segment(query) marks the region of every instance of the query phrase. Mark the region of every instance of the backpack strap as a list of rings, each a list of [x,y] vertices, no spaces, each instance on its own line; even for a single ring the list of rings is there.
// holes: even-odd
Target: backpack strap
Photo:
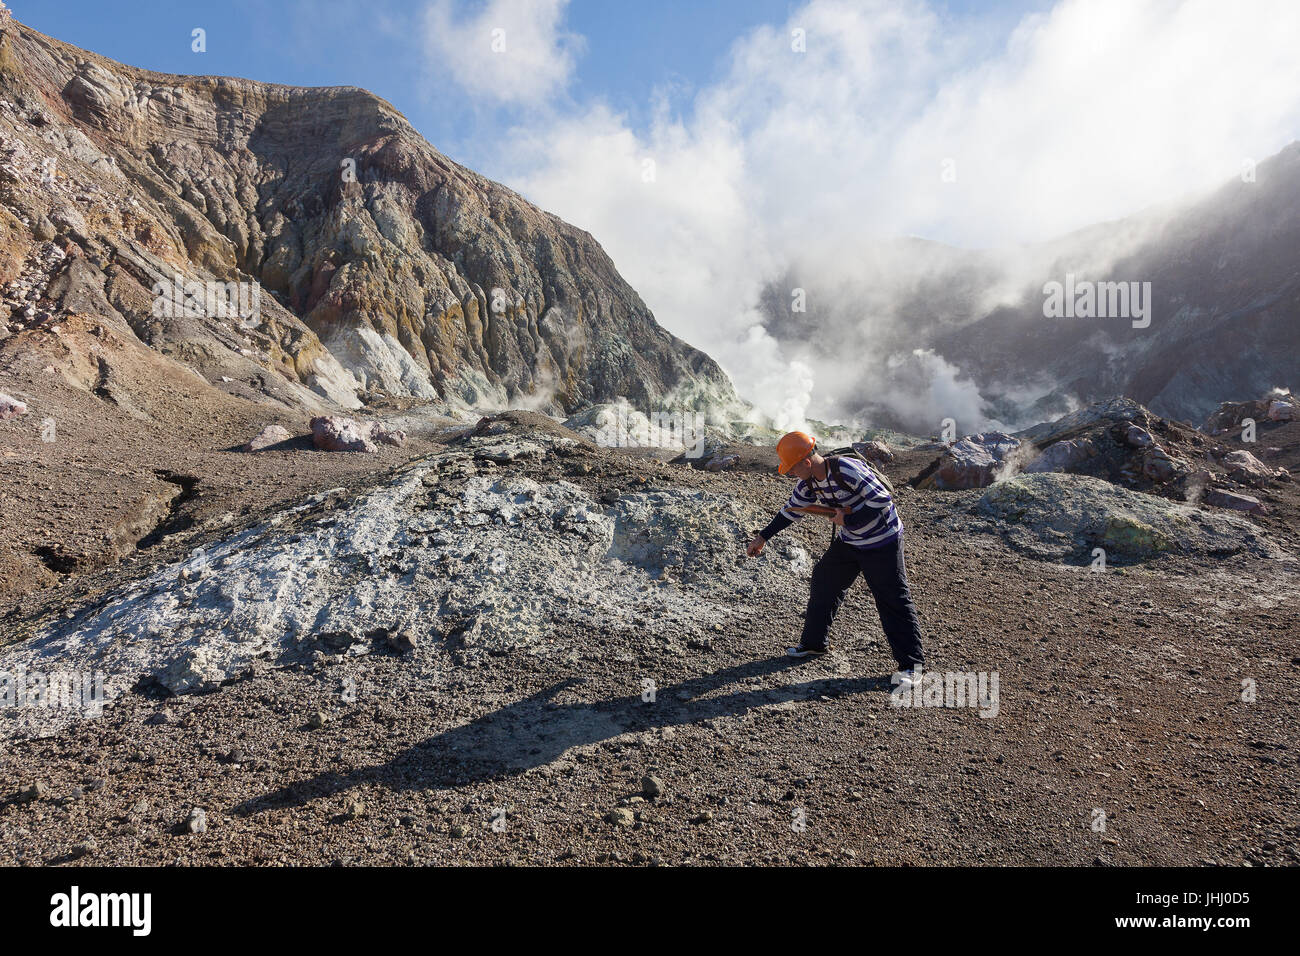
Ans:
[[[840,471],[840,462],[841,456],[831,456],[826,459],[829,473],[834,479],[839,487],[847,494],[851,495],[853,491]],[[895,492],[891,482],[883,474],[879,472],[868,462],[859,456],[853,455],[854,459],[874,478],[884,486],[892,498]]]
[[[829,473],[841,490],[847,495],[852,495],[853,491],[842,474],[840,468],[840,458],[836,456],[826,458]]]
[[[839,473],[837,457],[826,457],[828,476],[847,494],[851,494],[851,490],[847,486],[844,477]],[[830,545],[834,544],[838,537],[838,527],[832,522],[830,526]],[[831,505],[838,508],[838,502],[834,501],[833,494]]]

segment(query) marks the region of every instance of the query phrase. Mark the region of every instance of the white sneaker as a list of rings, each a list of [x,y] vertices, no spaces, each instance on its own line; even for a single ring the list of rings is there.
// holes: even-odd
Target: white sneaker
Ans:
[[[797,658],[816,657],[825,656],[829,651],[829,645],[824,648],[807,648],[801,645],[786,647],[786,655],[790,657]]]
[[[892,685],[896,692],[910,692],[916,684],[917,680],[913,668],[908,670],[895,672],[892,676]]]

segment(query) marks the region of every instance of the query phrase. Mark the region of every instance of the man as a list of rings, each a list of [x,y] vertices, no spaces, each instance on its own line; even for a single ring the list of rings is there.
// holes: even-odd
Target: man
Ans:
[[[899,684],[912,684],[913,668],[923,664],[920,624],[907,582],[902,539],[903,527],[889,490],[864,463],[851,457],[828,459],[817,453],[814,438],[802,432],[789,432],[778,441],[779,472],[799,478],[785,508],[748,544],[747,553],[756,558],[770,538],[804,515],[791,509],[820,505],[837,509],[830,519],[839,531],[813,570],[806,616],[800,645],[787,648],[787,655],[798,658],[823,655],[828,652],[827,632],[848,588],[861,573],[873,595],[883,628],[900,671]]]

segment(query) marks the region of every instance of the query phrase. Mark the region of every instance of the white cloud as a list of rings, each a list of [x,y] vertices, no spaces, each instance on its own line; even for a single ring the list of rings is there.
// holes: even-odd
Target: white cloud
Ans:
[[[490,0],[475,16],[459,15],[451,0],[434,0],[427,7],[424,20],[425,50],[431,72],[454,81],[474,99],[500,104],[529,105],[544,103],[565,89],[571,77],[584,40],[561,27],[568,0]]]
[[[982,248],[1039,240],[1214,186],[1238,173],[1244,158],[1263,159],[1293,139],[1300,124],[1299,5],[1290,0],[1064,0],[1048,13],[1025,17],[1006,42],[991,44],[980,22],[957,22],[921,0],[811,0],[782,25],[758,28],[735,41],[723,77],[674,110],[664,101],[643,133],[601,103],[544,115],[511,132],[507,148],[486,171],[510,183],[536,203],[593,233],[665,327],[711,354],[729,370],[742,394],[787,421],[798,395],[809,392],[808,409],[820,418],[837,407],[838,392],[867,384],[851,375],[854,356],[838,356],[839,368],[817,367],[811,390],[794,364],[808,355],[785,354],[760,327],[755,307],[761,287],[794,261],[832,279],[856,275],[876,237],[914,235]],[[860,321],[886,342],[899,335],[886,287]],[[807,53],[791,50],[791,30],[805,29]],[[956,182],[941,178],[945,159],[952,159]],[[645,159],[654,160],[654,182],[644,182]]]

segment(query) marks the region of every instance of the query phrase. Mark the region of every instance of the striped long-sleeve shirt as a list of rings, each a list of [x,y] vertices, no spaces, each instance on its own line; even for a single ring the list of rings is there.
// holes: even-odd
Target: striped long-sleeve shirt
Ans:
[[[814,477],[798,480],[786,505],[761,534],[766,540],[804,515],[789,509],[814,505],[846,508],[850,511],[838,536],[847,544],[861,548],[873,548],[889,543],[901,535],[903,527],[888,488],[860,462],[850,456],[837,459],[842,485],[830,470],[836,465],[828,464],[827,479],[820,481]]]

